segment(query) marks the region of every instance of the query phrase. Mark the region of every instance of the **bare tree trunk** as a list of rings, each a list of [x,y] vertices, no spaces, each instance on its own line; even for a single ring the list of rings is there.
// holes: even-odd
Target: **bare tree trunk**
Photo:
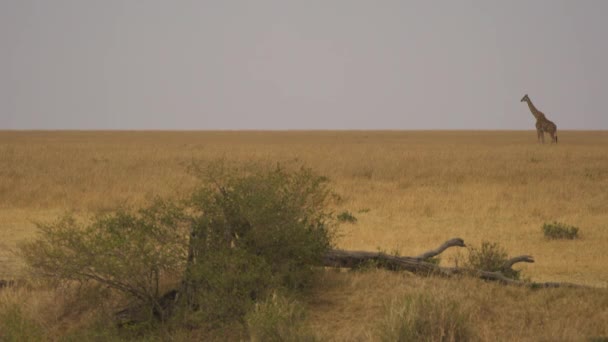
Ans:
[[[437,248],[414,257],[389,255],[381,252],[355,251],[339,250],[331,250],[327,252],[323,260],[323,266],[330,267],[353,268],[372,263],[376,267],[396,271],[406,271],[425,276],[432,275],[436,275],[449,277],[457,275],[471,275],[485,280],[496,281],[500,283],[508,285],[525,286],[533,288],[574,287],[586,287],[578,284],[550,282],[541,283],[521,281],[509,278],[504,275],[513,272],[512,267],[514,264],[522,262],[533,263],[534,261],[533,257],[528,255],[517,256],[506,261],[499,271],[494,272],[455,267],[441,267],[427,260],[438,255],[447,249],[453,247],[465,247],[464,241],[458,237],[447,241]]]

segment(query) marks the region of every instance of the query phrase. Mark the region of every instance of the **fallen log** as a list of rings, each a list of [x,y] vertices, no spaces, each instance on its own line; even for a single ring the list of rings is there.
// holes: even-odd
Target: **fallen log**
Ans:
[[[413,257],[401,257],[387,254],[380,252],[352,251],[340,250],[331,250],[326,253],[323,262],[324,266],[346,268],[355,268],[373,261],[377,263],[378,267],[384,268],[396,271],[408,271],[414,273],[430,274],[438,271],[437,266],[429,262]]]
[[[323,259],[323,267],[356,268],[365,265],[373,264],[376,268],[382,268],[394,271],[405,271],[424,276],[436,275],[448,277],[459,275],[467,275],[490,281],[494,281],[507,285],[524,286],[532,288],[577,287],[587,287],[585,286],[571,283],[549,282],[541,283],[517,280],[505,276],[505,274],[513,274],[512,266],[519,262],[534,263],[533,257],[529,255],[517,256],[506,261],[498,271],[490,271],[456,267],[443,267],[428,261],[451,247],[466,247],[463,240],[459,238],[454,238],[447,241],[437,248],[421,254],[415,257],[390,255],[382,252],[354,251],[333,249],[327,252]]]
[[[355,268],[370,262],[375,262],[378,267],[396,271],[408,271],[417,274],[422,274],[426,275],[435,274],[440,274],[449,275],[454,272],[452,269],[439,267],[439,266],[427,260],[438,255],[450,247],[465,247],[464,241],[459,238],[454,238],[447,241],[437,248],[415,257],[401,256],[392,255],[381,252],[355,251],[339,250],[331,250],[326,253],[323,262],[324,266],[332,267],[351,268]]]

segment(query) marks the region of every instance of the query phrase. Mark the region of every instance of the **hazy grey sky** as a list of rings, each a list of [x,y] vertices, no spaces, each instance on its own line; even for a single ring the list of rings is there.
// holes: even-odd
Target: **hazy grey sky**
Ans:
[[[438,1],[278,0],[274,1],[74,0],[0,0],[0,129],[534,129],[534,119],[521,98],[526,92],[541,110],[562,129],[608,129],[608,0]]]

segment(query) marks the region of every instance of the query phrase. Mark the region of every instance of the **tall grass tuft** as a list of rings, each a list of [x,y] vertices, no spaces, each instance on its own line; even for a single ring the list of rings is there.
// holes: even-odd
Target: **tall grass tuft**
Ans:
[[[298,302],[277,294],[274,294],[264,301],[255,305],[255,307],[245,317],[251,341],[315,341],[317,340],[312,331],[303,324],[305,317],[305,308]]]
[[[39,341],[43,339],[43,331],[41,326],[25,315],[18,304],[11,304],[5,307],[0,307],[0,341]]]
[[[563,224],[565,223],[552,222],[554,223],[545,223],[542,228],[544,236],[549,239],[578,239],[578,234],[579,228],[574,226]]]
[[[427,294],[416,294],[390,302],[386,308],[386,314],[377,329],[377,338],[382,341],[471,341],[476,339],[467,313],[458,302],[452,299],[434,296]]]
[[[496,242],[492,243],[487,241],[483,241],[480,248],[472,247],[469,248],[469,254],[467,262],[467,266],[473,269],[494,272],[500,272],[505,276],[509,278],[516,279],[520,279],[520,271],[515,270],[508,268],[504,269],[505,262],[509,260],[507,252]]]

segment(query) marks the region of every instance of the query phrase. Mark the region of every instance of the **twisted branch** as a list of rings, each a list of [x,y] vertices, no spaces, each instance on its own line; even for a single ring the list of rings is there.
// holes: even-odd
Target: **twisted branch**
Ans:
[[[370,262],[374,262],[376,267],[388,269],[394,271],[408,271],[413,273],[427,276],[430,275],[437,275],[449,277],[457,275],[468,275],[477,277],[481,279],[498,282],[506,285],[525,286],[533,288],[578,287],[585,287],[587,286],[569,283],[547,282],[541,283],[521,281],[506,277],[503,273],[511,269],[514,264],[521,262],[534,263],[533,257],[529,255],[524,255],[515,257],[508,260],[503,264],[500,271],[494,272],[464,268],[442,267],[427,261],[430,258],[437,256],[450,247],[466,247],[462,238],[454,238],[445,242],[437,248],[426,252],[414,257],[389,255],[381,252],[355,251],[341,250],[331,250],[326,253],[323,260],[323,265],[329,267],[355,268]]]

